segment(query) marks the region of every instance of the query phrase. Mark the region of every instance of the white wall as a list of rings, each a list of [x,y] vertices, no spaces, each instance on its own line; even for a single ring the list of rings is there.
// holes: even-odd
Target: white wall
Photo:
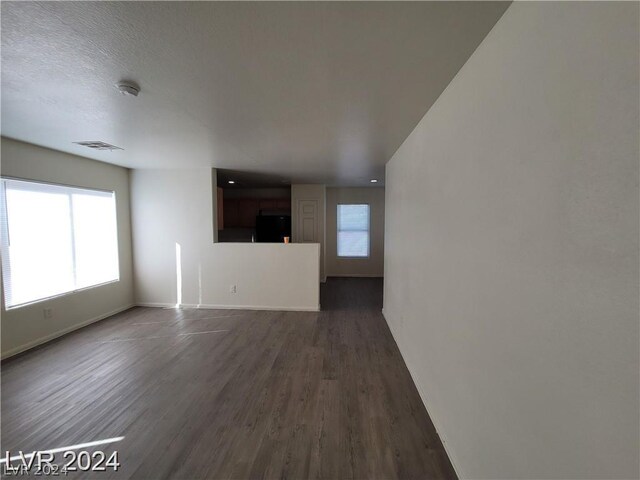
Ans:
[[[639,451],[639,208],[638,204],[639,152],[639,3],[594,2],[514,2],[386,166],[385,316],[460,476],[470,478],[638,478]]]
[[[9,310],[5,310],[3,293],[2,298],[2,358],[9,356],[132,306],[133,302],[133,286],[128,173],[127,169],[1,137],[2,164],[0,171],[2,175],[82,187],[116,191],[116,199],[120,271],[120,281],[92,288]],[[43,308],[52,308],[53,318],[44,319]]]
[[[382,277],[384,273],[384,191],[384,187],[354,188],[343,188],[331,187],[326,189],[326,276],[353,276]],[[368,204],[370,208],[370,254],[368,258],[341,258],[337,256],[337,204]]]
[[[272,309],[279,310],[319,310],[319,260],[320,252],[318,244],[264,244],[214,243],[212,226],[215,198],[212,194],[212,178],[211,169],[179,170],[134,170],[131,174],[132,222],[135,233],[134,240],[136,300],[141,305],[174,305],[178,303],[187,306]],[[180,262],[176,257],[176,244],[180,245]],[[230,292],[230,285],[238,286],[235,294]],[[183,288],[178,289],[178,278]]]

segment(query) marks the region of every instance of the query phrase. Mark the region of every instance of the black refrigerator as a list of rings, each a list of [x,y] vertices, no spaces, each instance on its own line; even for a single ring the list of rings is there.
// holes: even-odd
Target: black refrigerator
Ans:
[[[256,218],[256,242],[267,243],[284,243],[284,237],[291,237],[291,215],[272,214],[274,215],[258,215]]]

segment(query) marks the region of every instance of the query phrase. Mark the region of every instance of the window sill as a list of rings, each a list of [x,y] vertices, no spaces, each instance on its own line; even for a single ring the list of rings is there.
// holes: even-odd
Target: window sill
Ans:
[[[70,291],[47,297],[16,305],[9,307],[5,307],[5,311],[15,310],[51,300],[63,297],[82,292],[95,288],[100,287],[119,282],[121,280],[119,279],[112,280],[98,284],[93,285]]]

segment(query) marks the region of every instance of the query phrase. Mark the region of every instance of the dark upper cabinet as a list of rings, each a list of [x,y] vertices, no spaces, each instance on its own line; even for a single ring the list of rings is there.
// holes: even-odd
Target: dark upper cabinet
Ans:
[[[291,203],[290,199],[277,199],[276,202],[276,208],[279,210],[286,210],[290,212],[291,208]]]
[[[262,210],[275,210],[277,207],[277,200],[275,199],[261,199],[259,202],[259,209]]]
[[[225,199],[223,204],[223,208],[224,222],[225,228],[229,228],[238,227],[239,222],[238,203],[238,199]]]
[[[291,204],[290,199],[250,199],[244,198],[234,199],[224,199],[223,206],[224,228],[255,228],[256,222],[256,217],[261,210],[266,211],[272,211],[276,210],[290,212]]]
[[[258,200],[254,199],[239,199],[238,206],[239,227],[248,228],[255,227],[255,217],[257,216],[259,208],[259,204]]]

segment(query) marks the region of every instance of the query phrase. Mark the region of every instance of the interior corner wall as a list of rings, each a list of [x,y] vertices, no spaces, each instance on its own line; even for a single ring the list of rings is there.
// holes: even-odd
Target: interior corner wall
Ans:
[[[384,187],[328,187],[326,191],[326,276],[382,277],[384,273]],[[337,204],[367,204],[370,208],[370,253],[368,258],[342,258],[337,255]]]
[[[3,176],[82,187],[115,191],[116,199],[120,277],[119,281],[66,294],[27,305],[6,310],[2,293],[1,338],[2,358],[10,356],[93,322],[133,306],[133,287],[131,231],[129,200],[129,171],[124,168],[2,137],[1,142],[2,165],[0,171]],[[43,313],[44,308],[52,308],[53,318],[45,319]]]
[[[389,162],[386,171],[386,213],[384,315],[458,473],[464,478],[639,478],[639,470],[639,222],[639,2],[514,2]]]

